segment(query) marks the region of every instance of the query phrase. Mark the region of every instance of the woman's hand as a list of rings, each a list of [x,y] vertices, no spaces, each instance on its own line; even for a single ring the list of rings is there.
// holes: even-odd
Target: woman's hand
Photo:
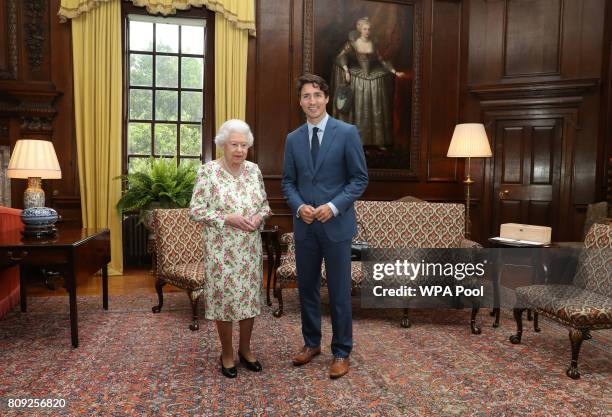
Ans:
[[[350,83],[351,77],[350,72],[347,70],[345,70],[345,79],[347,83]]]
[[[258,229],[260,226],[263,220],[263,217],[258,215],[252,215],[250,219],[251,224],[253,225],[255,229]]]
[[[238,229],[245,231],[255,231],[257,227],[253,225],[251,221],[243,216],[235,214],[228,214],[225,219],[225,224]]]
[[[397,71],[394,73],[396,77],[401,77],[405,75],[405,73],[400,71]]]

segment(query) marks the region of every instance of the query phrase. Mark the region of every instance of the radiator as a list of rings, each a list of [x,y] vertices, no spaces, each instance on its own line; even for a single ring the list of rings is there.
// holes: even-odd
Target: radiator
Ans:
[[[151,265],[151,257],[147,250],[148,231],[142,223],[138,224],[138,215],[130,215],[124,216],[122,229],[123,233],[123,261],[125,266],[132,266]]]

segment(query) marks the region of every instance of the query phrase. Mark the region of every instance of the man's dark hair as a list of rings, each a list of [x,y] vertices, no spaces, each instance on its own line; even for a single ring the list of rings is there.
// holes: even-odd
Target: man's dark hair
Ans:
[[[324,93],[325,97],[329,97],[329,86],[325,80],[321,77],[317,75],[311,74],[305,74],[298,78],[296,85],[297,90],[298,98],[300,98],[302,87],[307,84],[311,84],[315,87],[317,87]]]

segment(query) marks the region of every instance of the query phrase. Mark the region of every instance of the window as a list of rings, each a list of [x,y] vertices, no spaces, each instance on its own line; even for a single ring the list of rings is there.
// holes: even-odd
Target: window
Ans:
[[[203,136],[205,121],[211,119],[205,117],[205,96],[208,91],[205,87],[207,32],[207,20],[203,18],[167,18],[127,13],[125,32],[125,82],[124,103],[126,103],[124,137],[124,171],[134,172],[151,157],[177,157],[177,163],[198,166],[203,159]]]

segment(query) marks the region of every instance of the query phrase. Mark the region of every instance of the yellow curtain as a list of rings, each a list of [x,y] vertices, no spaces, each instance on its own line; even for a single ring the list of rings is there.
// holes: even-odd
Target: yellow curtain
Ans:
[[[167,15],[176,13],[176,10],[186,10],[193,6],[200,7],[204,7],[222,16],[238,29],[247,29],[250,35],[255,36],[255,19],[254,0],[131,0],[133,4],[137,6],[146,7],[149,13]],[[61,0],[61,6],[58,14],[61,21],[74,18],[97,7],[102,3],[120,0]]]
[[[122,256],[122,238],[121,221],[115,206],[121,194],[121,183],[113,178],[121,174],[122,98],[121,2],[112,1],[94,9],[72,21],[74,91],[77,153],[83,226],[90,228],[109,228],[111,232],[111,262],[109,266],[109,274],[121,274],[123,269]]]
[[[245,120],[246,108],[246,90],[248,43],[248,36],[246,31],[238,29],[220,14],[215,14],[215,126],[217,131],[224,121],[235,118]],[[221,151],[217,148],[217,158]]]

